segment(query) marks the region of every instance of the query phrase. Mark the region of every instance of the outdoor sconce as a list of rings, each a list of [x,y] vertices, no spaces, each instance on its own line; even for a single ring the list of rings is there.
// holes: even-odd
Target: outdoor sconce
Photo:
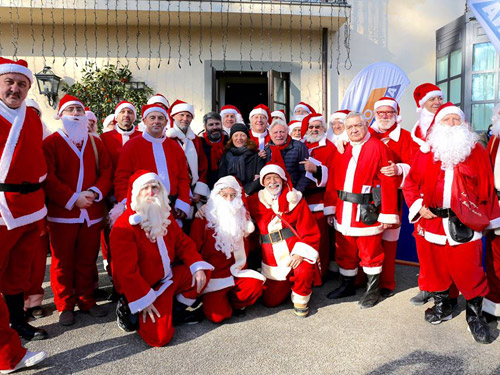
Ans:
[[[50,105],[54,108],[56,107],[56,99],[58,95],[58,92],[61,78],[56,75],[49,66],[45,66],[42,72],[35,74],[40,94],[46,96]]]

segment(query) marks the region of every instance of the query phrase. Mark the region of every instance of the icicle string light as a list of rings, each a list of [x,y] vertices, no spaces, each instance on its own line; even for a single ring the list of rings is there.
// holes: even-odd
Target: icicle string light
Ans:
[[[261,67],[260,73],[263,74],[264,70],[264,1],[262,0],[260,2],[260,8],[261,6],[260,13],[261,17],[260,28],[260,43],[261,53],[260,57]]]
[[[151,46],[151,0],[148,0],[148,70],[152,69],[151,68],[152,49]]]
[[[45,50],[45,26],[44,13],[43,8],[44,10],[44,5],[43,0],[40,1],[41,12],[41,16],[42,32],[42,57],[44,62],[44,66],[46,65]],[[76,39],[76,33],[75,35],[75,41]],[[76,49],[75,51],[75,57],[76,55]]]
[[[139,10],[139,1],[136,1],[136,56],[135,63],[138,70],[140,70],[139,61],[140,54],[139,43],[140,36],[141,34],[140,29]]]
[[[67,57],[66,53],[67,49],[66,38],[66,33],[65,14],[65,9],[64,0],[62,3],[62,28],[63,48],[63,59],[64,57],[63,67],[66,65],[67,61]],[[33,37],[33,43],[34,41],[34,35]]]
[[[159,43],[158,44],[158,66],[156,67],[160,68],[162,62],[161,53],[162,46],[161,27],[161,20],[160,16],[161,12],[160,13],[161,7],[161,0],[158,0],[157,22],[157,35]]]
[[[243,44],[242,33],[243,25],[242,21],[243,11],[243,7],[242,0],[240,0],[239,24],[240,25],[239,30],[239,41],[240,65],[240,74],[242,73],[243,67]]]
[[[346,22],[344,25],[344,46],[346,50],[346,59],[344,63],[344,67],[349,71],[352,67],[352,62],[350,58],[350,44],[351,22],[351,14],[352,10],[349,6],[349,14],[347,14],[347,7],[343,7],[344,11],[344,17],[346,18]]]
[[[253,48],[253,34],[254,30],[253,23],[253,15],[252,17],[253,11],[252,6],[252,2],[250,2],[249,5],[250,25],[250,43],[249,60],[250,70],[254,71],[253,70],[252,64]]]
[[[115,16],[115,33],[116,41],[117,59],[117,63],[118,63],[120,56],[120,46],[118,34],[118,1],[120,0],[115,0],[115,10],[114,8]],[[109,49],[110,51],[109,40],[107,45],[108,51],[108,65],[109,63]],[[109,13],[109,9],[108,7],[108,11]]]
[[[203,38],[203,34],[202,29],[203,31],[202,24],[202,7],[200,2],[199,13],[199,18],[200,22],[199,29],[199,48],[198,57],[200,64],[203,63],[202,58],[203,45],[203,41],[202,36]]]
[[[107,7],[106,14],[106,47],[107,65],[111,64],[110,63],[110,39],[109,20],[110,13],[109,4],[109,0],[106,0],[106,9]],[[118,49],[117,51],[117,59],[118,57]],[[117,43],[117,49],[119,48]],[[118,34],[117,31],[116,34]]]
[[[191,35],[192,31],[192,27],[191,8],[191,1],[188,1],[188,65],[191,66],[191,45],[192,37]],[[180,26],[179,24],[179,28],[180,30]]]
[[[32,44],[31,53],[34,54],[35,40],[34,32],[33,13],[33,0],[30,0],[30,22],[31,32]],[[64,7],[64,2],[63,5]],[[1,20],[0,23],[1,25]],[[1,49],[0,52],[1,54]]]
[[[98,38],[97,34],[98,34],[97,14],[97,8],[96,10],[97,4],[97,0],[93,0],[93,4],[94,26],[94,36],[95,50],[94,59],[97,64],[98,50]]]
[[[87,6],[88,8],[87,0],[85,0],[84,3],[84,10],[83,8],[84,16],[84,43],[86,60],[87,62],[88,60],[89,53],[88,48],[88,35],[87,16]],[[53,36],[52,39],[54,42]]]
[[[210,22],[210,44],[209,48],[210,56],[210,66],[212,69],[213,65],[213,49],[212,51],[213,43],[213,10],[212,1],[210,1],[210,16],[209,14]]]
[[[182,58],[181,51],[182,38],[181,31],[181,19],[180,15],[181,11],[180,7],[180,3],[179,1],[177,5],[178,7],[177,11],[178,29],[178,57],[179,55],[178,62],[178,67],[181,68],[181,62]]]
[[[170,1],[167,1],[167,9],[168,19],[167,38],[168,39],[167,42],[169,47],[168,58],[167,64],[170,64],[171,56],[171,49],[172,51],[171,44],[171,24],[170,5]]]
[[[130,40],[129,31],[129,21],[128,2],[129,1],[125,0],[125,8],[126,18],[125,22],[126,32],[126,42],[125,40],[126,48],[125,57],[126,61],[126,65],[128,68],[129,64],[129,60],[128,58],[129,50],[129,38]],[[118,12],[118,3],[117,6],[116,12]],[[116,30],[117,36],[118,34],[118,30]]]

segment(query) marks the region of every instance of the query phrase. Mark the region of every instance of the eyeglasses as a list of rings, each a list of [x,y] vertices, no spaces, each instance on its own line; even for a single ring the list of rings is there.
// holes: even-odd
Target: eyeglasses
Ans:
[[[310,130],[318,129],[318,130],[322,128],[322,125],[309,125],[308,128]]]
[[[80,115],[85,114],[85,113],[84,109],[80,106],[68,106],[61,112],[70,114],[75,113]]]
[[[376,111],[376,114],[379,116],[390,116],[395,114],[397,112],[393,111]]]

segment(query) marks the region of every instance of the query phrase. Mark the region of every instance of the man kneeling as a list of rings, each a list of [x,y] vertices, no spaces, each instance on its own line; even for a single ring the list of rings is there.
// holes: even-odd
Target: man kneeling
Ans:
[[[110,235],[110,242],[114,252],[111,265],[117,291],[125,296],[131,313],[139,313],[139,322],[138,333],[148,345],[155,346],[165,346],[172,338],[174,331],[172,320],[173,303],[183,307],[185,311],[193,311],[196,298],[204,288],[213,266],[203,261],[193,241],[182,232],[172,215],[168,199],[168,193],[157,174],[145,171],[138,171],[130,178],[128,192],[127,209],[115,222]]]
[[[205,215],[206,219],[196,218],[191,227],[191,235],[204,259],[215,267],[210,280],[203,292],[203,309],[207,318],[213,322],[218,323],[234,315],[243,315],[246,307],[253,305],[262,294],[265,278],[262,274],[246,268],[248,250],[245,237],[253,232],[255,228],[250,218],[242,197],[242,189],[235,177],[227,175],[216,182],[206,206]]]

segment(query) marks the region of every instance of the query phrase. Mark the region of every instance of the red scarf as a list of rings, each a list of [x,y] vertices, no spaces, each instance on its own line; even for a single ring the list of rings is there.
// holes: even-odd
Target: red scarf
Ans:
[[[281,151],[285,149],[290,143],[291,142],[291,138],[292,137],[288,136],[286,142],[282,145],[269,145],[271,150],[271,160],[276,163],[280,165],[285,166],[284,160],[282,156]]]
[[[207,133],[205,132],[204,131],[203,136],[206,141],[210,146],[211,150],[211,170],[216,172],[219,168],[219,162],[223,154],[224,150],[224,136],[222,135],[219,141],[213,142],[209,139]]]
[[[398,124],[396,123],[394,123],[392,127],[387,130],[383,132],[379,132],[376,130],[372,128],[370,128],[371,132],[371,134],[377,138],[377,139],[382,140],[388,138],[389,138],[390,133],[396,128]]]

